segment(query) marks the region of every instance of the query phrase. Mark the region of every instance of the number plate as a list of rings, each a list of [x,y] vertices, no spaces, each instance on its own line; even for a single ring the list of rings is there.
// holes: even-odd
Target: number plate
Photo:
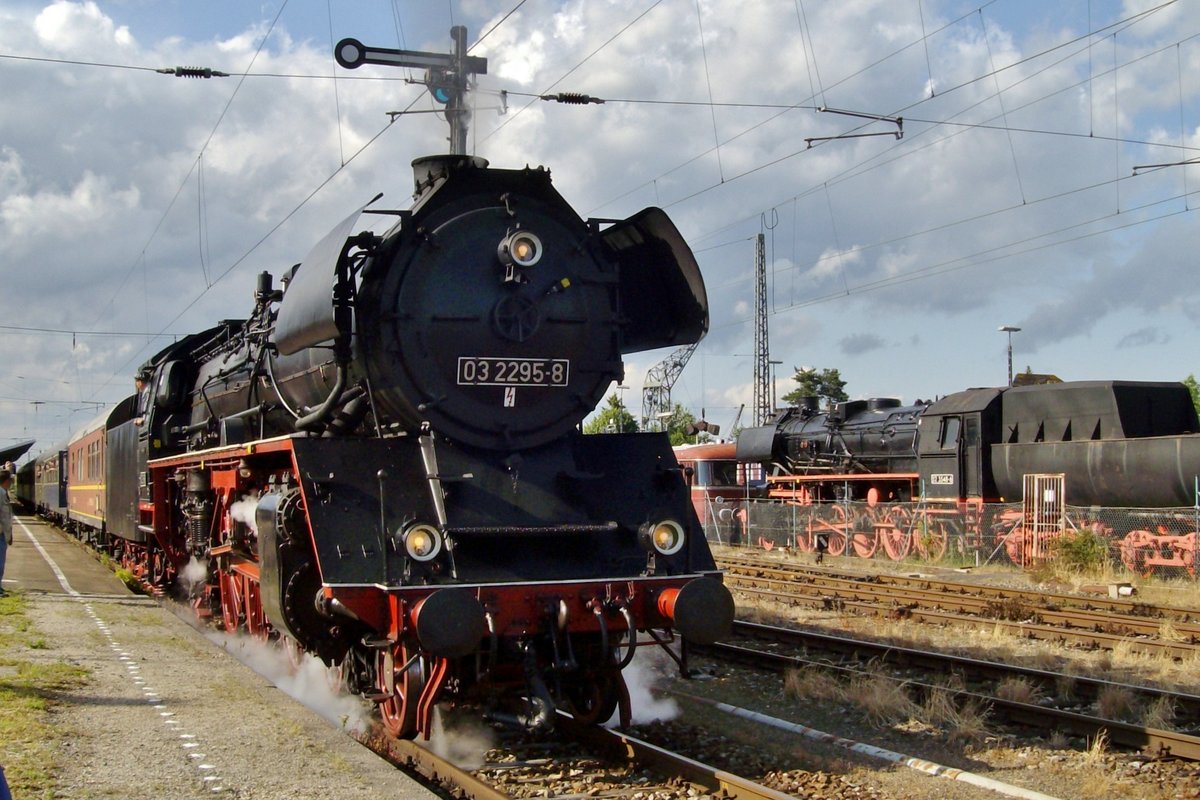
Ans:
[[[570,362],[564,359],[493,358],[489,357],[459,357],[458,362],[457,385],[490,386],[530,386],[563,387],[568,386]]]
[[[953,474],[941,473],[935,473],[931,475],[931,485],[954,485],[954,478]]]

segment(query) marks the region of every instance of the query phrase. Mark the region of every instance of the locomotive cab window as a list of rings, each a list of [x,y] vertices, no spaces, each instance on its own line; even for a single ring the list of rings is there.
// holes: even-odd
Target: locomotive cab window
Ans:
[[[954,416],[943,418],[941,424],[941,428],[939,440],[942,449],[955,449],[958,443],[961,421],[960,417]]]

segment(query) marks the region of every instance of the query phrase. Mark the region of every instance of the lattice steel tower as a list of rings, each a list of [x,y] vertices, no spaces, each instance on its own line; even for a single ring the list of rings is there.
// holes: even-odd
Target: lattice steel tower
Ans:
[[[759,233],[756,238],[755,334],[753,390],[753,417],[755,426],[762,426],[769,422],[773,414],[770,384],[770,364],[768,330],[765,244],[765,234]]]

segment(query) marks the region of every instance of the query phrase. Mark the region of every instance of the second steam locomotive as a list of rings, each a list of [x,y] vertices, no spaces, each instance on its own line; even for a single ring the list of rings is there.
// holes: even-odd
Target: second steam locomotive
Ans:
[[[1182,507],[1194,507],[1200,482],[1200,423],[1188,389],[1181,384],[1120,381],[1082,381],[967,390],[908,407],[893,399],[849,400],[822,412],[811,402],[783,412],[769,425],[743,431],[736,448],[737,462],[768,465],[768,474],[758,495],[793,508],[808,507],[802,518],[793,511],[790,524],[798,548],[871,557],[880,549],[897,561],[913,552],[936,561],[952,546],[962,556],[970,549],[987,556],[1003,546],[1014,563],[1030,563],[1045,556],[1047,537],[1066,526],[1112,539],[1125,567],[1140,574],[1161,566],[1196,572],[1200,564],[1193,514],[1177,512]],[[1108,522],[1099,517],[1100,507],[1136,509]]]

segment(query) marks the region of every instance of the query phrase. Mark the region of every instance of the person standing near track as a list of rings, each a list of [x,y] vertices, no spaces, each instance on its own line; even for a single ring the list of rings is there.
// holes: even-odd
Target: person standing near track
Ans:
[[[12,472],[5,470],[0,470],[0,597],[5,594],[2,586],[2,582],[8,547],[13,543],[13,514],[9,492],[12,482]]]

